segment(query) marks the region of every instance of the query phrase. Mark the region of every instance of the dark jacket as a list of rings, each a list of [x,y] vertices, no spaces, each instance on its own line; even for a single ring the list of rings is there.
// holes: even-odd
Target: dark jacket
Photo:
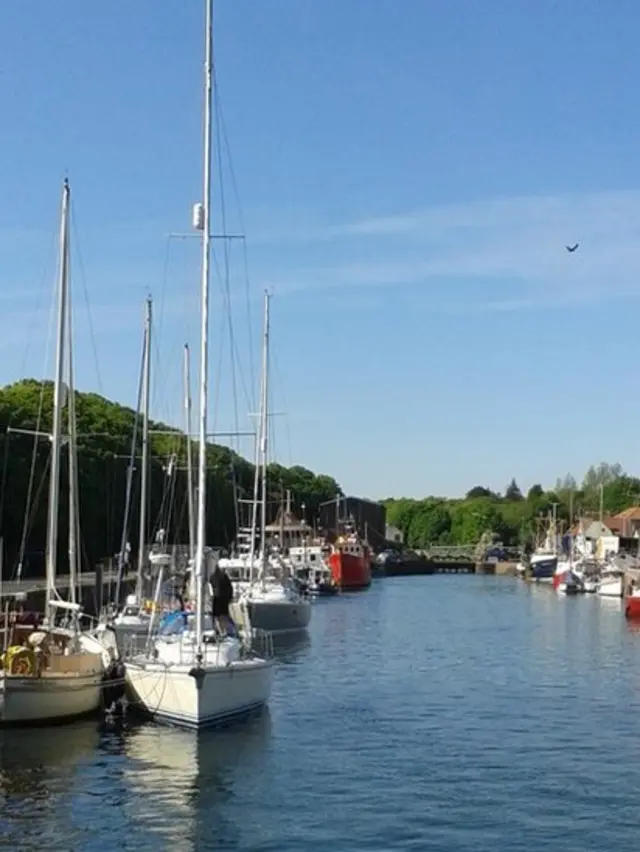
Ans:
[[[213,573],[211,584],[212,586],[212,594],[214,599],[229,604],[233,599],[233,586],[228,576],[224,570],[216,567]]]

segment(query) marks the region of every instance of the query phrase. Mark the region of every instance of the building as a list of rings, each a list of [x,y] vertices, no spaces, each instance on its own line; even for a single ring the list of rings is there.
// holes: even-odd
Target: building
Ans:
[[[353,523],[359,535],[367,540],[374,550],[381,550],[385,547],[386,525],[386,509],[382,504],[363,498],[349,496],[321,505],[319,513],[319,523],[324,532],[331,540],[335,539],[340,525],[349,522]]]
[[[387,524],[386,526],[385,535],[386,541],[398,545],[402,545],[404,542],[404,537],[402,531],[398,527],[391,525]]]
[[[640,506],[633,506],[617,514],[613,520],[616,521],[618,527],[617,534],[622,538],[640,538]]]
[[[589,518],[583,518],[571,528],[569,535],[575,537],[582,531],[586,540],[590,543],[591,552],[601,557],[608,553],[614,553],[620,551],[637,554],[640,537],[640,507],[632,507],[614,516],[603,516],[602,520]]]

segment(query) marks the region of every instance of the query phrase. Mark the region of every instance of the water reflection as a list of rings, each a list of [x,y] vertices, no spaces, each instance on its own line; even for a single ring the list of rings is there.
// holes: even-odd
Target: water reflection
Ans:
[[[273,637],[273,643],[274,653],[278,661],[286,664],[293,662],[311,645],[311,639],[307,630],[277,635],[276,633]]]
[[[238,794],[243,778],[251,774],[254,758],[259,764],[271,737],[271,719],[267,709],[246,722],[226,729],[196,733],[175,728],[146,725],[131,729],[125,739],[124,750],[127,760],[124,775],[128,792],[123,806],[125,823],[136,823],[136,831],[146,835],[152,848],[170,848],[176,852],[203,848],[203,837],[210,837],[212,826],[202,819],[203,812],[216,809],[215,832],[218,839],[224,838],[224,843],[234,843],[238,827],[225,817],[226,804]]]
[[[100,737],[100,730],[95,720],[72,725],[42,728],[0,730],[0,796],[2,819],[2,840],[12,848],[23,850],[41,848],[67,829],[71,801],[76,783],[76,772],[78,765],[91,761]]]

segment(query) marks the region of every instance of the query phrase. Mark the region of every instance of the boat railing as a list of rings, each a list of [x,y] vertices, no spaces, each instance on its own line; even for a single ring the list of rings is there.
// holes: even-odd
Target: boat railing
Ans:
[[[193,643],[191,631],[180,630],[163,634],[157,632],[152,635],[131,633],[123,635],[120,641],[120,657],[124,662],[143,656],[154,656],[154,645],[159,638],[175,643],[177,655],[176,662],[185,662],[193,658]],[[243,629],[243,625],[236,625],[237,634],[242,642],[244,654],[253,654],[266,659],[272,659],[274,655],[273,639],[271,633],[255,628]],[[206,646],[217,645],[221,646],[224,641],[233,632],[211,631],[207,630],[203,638]],[[190,634],[189,640],[185,641],[186,633]]]
[[[270,632],[257,628],[252,628],[251,633],[250,644],[247,650],[253,653],[257,656],[268,660],[273,659],[275,655],[274,649],[273,636]]]

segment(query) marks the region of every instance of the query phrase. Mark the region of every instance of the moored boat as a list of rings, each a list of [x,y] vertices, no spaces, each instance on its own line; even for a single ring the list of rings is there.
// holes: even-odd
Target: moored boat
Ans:
[[[126,660],[127,686],[135,705],[154,719],[196,729],[222,723],[244,715],[266,704],[270,696],[274,663],[271,652],[264,656],[257,655],[250,644],[253,638],[249,625],[244,631],[244,640],[205,616],[204,583],[207,492],[209,329],[211,207],[212,87],[213,79],[212,0],[205,0],[206,18],[204,178],[203,202],[194,208],[194,225],[201,234],[202,247],[200,332],[201,366],[200,374],[199,437],[196,542],[192,574],[195,596],[194,612],[183,617],[186,624],[177,623],[177,632],[158,636],[142,654],[134,654]]]
[[[371,583],[372,579],[371,566],[371,555],[368,547],[354,530],[338,536],[332,546],[329,560],[333,581],[342,590],[355,590],[367,588]]]
[[[631,593],[625,598],[625,617],[630,620],[640,620],[640,589],[633,589]]]

